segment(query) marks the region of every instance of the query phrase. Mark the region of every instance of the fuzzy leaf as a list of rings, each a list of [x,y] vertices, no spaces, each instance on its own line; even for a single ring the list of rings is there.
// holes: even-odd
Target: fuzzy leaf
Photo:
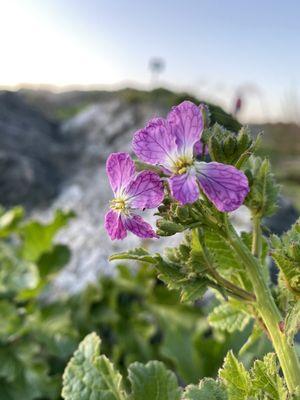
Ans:
[[[221,383],[211,378],[205,378],[200,381],[198,386],[194,385],[190,385],[186,387],[182,400],[227,400],[228,398],[227,394],[225,389]]]
[[[250,316],[227,302],[215,307],[211,314],[210,314],[208,318],[210,325],[215,328],[227,331],[231,333],[237,330],[242,331],[248,323],[250,319]]]
[[[66,368],[63,377],[63,384],[62,397],[66,400],[96,400],[100,399],[107,400],[121,400],[126,399],[122,387],[122,378],[119,372],[115,370],[113,366],[104,354],[100,356],[100,340],[95,333],[91,333],[80,344]]]
[[[246,276],[244,268],[234,251],[218,233],[208,230],[203,233],[204,244],[209,253],[214,266],[222,276],[236,283],[242,281],[247,289],[251,291],[251,285],[247,276]],[[193,235],[190,259],[189,261],[194,270],[200,273],[208,273],[206,264],[203,258],[202,248],[201,247],[199,237],[195,238],[198,234]]]
[[[211,282],[207,279],[203,278],[204,279],[187,280],[186,282],[182,282],[181,287],[180,285],[181,293],[181,301],[184,302],[192,302],[201,299],[206,292]]]
[[[110,256],[109,260],[111,261],[120,260],[134,260],[142,262],[146,262],[151,264],[155,264],[156,263],[156,259],[155,255],[151,255],[148,251],[142,248],[135,248],[135,249],[127,251],[128,252],[117,253],[111,256]]]
[[[275,235],[274,234],[271,238],[272,245],[274,249],[272,250],[271,255],[279,269],[281,270],[286,280],[287,286],[290,290],[298,295],[300,294],[300,219],[298,219],[288,232],[287,232],[280,238]]]
[[[285,319],[285,332],[288,338],[290,345],[293,345],[294,341],[294,336],[299,332],[300,328],[300,301],[297,301],[291,308],[288,312]]]
[[[277,252],[273,252],[272,257],[275,261],[275,262],[278,267],[283,273],[285,277],[288,284],[289,288],[299,294],[300,294],[300,268],[298,262],[292,260],[285,255],[281,253]]]
[[[181,290],[181,301],[186,302],[194,301],[202,297],[206,291],[208,286],[212,283],[208,278],[204,277],[187,276],[181,269],[180,265],[166,261],[160,257],[157,257],[157,262],[155,266],[159,273],[158,277],[171,289]]]
[[[223,366],[219,373],[220,378],[222,379],[226,386],[228,395],[230,400],[247,400],[251,392],[251,381],[248,373],[244,367],[242,363],[239,362],[231,351],[230,351],[225,358]]]
[[[205,233],[205,243],[210,252],[213,254],[214,260],[217,264],[220,269],[226,274],[226,272],[230,273],[234,271],[238,271],[242,270],[240,261],[235,255],[231,248],[219,234],[209,231]]]
[[[162,362],[156,361],[151,361],[144,365],[137,362],[130,365],[129,368],[129,376],[128,376],[132,386],[132,393],[130,398],[133,400],[180,400],[180,391],[175,374],[167,369]]]
[[[279,187],[276,183],[270,167],[270,162],[266,159],[262,160],[261,158],[252,156],[249,160],[245,168],[250,182],[250,192],[246,198],[245,203],[251,210],[255,214],[261,217],[266,217],[271,215],[277,210],[277,200],[279,191]]]
[[[253,387],[253,394],[258,397],[264,395],[268,395],[267,399],[274,400],[287,400],[287,392],[284,386],[283,381],[279,374],[278,367],[276,363],[276,357],[274,353],[269,353],[264,357],[263,361],[259,360],[256,360],[250,372],[251,376],[251,380]]]

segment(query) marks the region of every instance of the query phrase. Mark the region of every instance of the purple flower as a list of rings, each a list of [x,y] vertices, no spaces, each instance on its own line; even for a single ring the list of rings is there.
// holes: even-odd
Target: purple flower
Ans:
[[[185,101],[173,108],[166,119],[160,118],[152,119],[145,128],[136,132],[133,141],[133,149],[137,156],[144,162],[160,166],[167,175],[172,195],[177,200],[182,204],[193,203],[199,198],[199,187],[212,202],[219,211],[227,212],[237,209],[243,202],[249,191],[248,180],[244,173],[232,166],[214,162],[208,163],[196,161],[195,156],[201,149],[200,140],[203,129],[203,116],[200,108],[189,101]]]
[[[136,174],[134,163],[129,154],[125,153],[114,153],[109,156],[106,165],[107,174],[115,197],[110,203],[110,209],[105,216],[105,227],[111,239],[125,239],[128,230],[142,238],[152,238],[157,236],[153,228],[137,214],[137,210],[143,210],[157,207],[162,202],[164,194],[163,191],[163,184],[159,176],[153,172],[149,171],[144,171]]]

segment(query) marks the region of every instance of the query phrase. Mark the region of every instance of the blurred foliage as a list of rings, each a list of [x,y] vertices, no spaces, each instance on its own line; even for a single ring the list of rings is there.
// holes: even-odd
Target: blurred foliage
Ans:
[[[78,336],[72,325],[70,315],[66,309],[62,312],[60,308],[41,300],[45,288],[51,280],[58,267],[59,261],[63,256],[65,263],[69,258],[70,254],[66,247],[53,244],[53,240],[58,230],[65,226],[73,214],[57,211],[52,221],[42,224],[37,222],[24,220],[23,210],[17,207],[7,212],[0,210],[0,311],[1,315],[0,332],[0,399],[7,400],[45,398],[54,399],[58,397],[60,386],[60,375],[64,365],[57,369],[53,369],[55,360],[68,357],[76,345]]]
[[[180,303],[180,293],[176,288],[169,290],[156,276],[156,272],[142,262],[135,268],[121,264],[116,267],[116,276],[104,276],[80,293],[73,295],[53,295],[51,284],[57,273],[70,259],[69,248],[55,241],[56,234],[75,216],[71,213],[56,212],[52,220],[46,223],[25,219],[23,211],[19,206],[8,211],[0,210],[0,310],[1,315],[0,330],[0,400],[39,399],[56,400],[60,398],[61,378],[65,365],[81,339],[93,330],[102,337],[102,350],[126,377],[128,365],[137,362],[147,362],[152,359],[162,360],[177,375],[181,384],[196,383],[204,376],[215,376],[227,351],[232,348],[237,351],[242,347],[252,327],[248,325],[243,331],[229,336],[220,325],[212,329],[206,317],[209,310],[205,302],[195,302],[196,296],[184,297],[185,303]],[[263,354],[268,350],[263,344],[255,353],[245,351],[244,360],[249,363],[255,354]],[[125,379],[125,388],[129,385]],[[212,301],[210,307],[217,303]]]

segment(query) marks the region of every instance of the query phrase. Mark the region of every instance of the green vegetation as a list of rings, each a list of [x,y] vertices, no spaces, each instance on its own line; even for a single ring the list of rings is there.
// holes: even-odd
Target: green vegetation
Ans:
[[[213,330],[209,325],[206,316],[210,308],[216,304],[216,299],[208,306],[190,300],[181,304],[178,290],[168,290],[156,276],[156,271],[142,263],[135,267],[118,264],[115,277],[104,276],[77,295],[54,296],[51,286],[56,275],[71,257],[68,247],[55,242],[55,236],[75,215],[57,211],[52,220],[45,223],[25,219],[23,209],[17,207],[8,211],[0,210],[0,309],[1,313],[0,334],[0,400],[39,399],[56,400],[60,398],[63,370],[80,340],[93,331],[102,337],[101,352],[108,356],[121,373],[126,376],[129,365],[136,362],[146,363],[153,359],[161,360],[178,376],[182,384],[196,383],[204,376],[215,376],[227,351],[232,348],[237,352],[245,341],[251,328],[250,324],[240,333],[229,336],[226,332],[226,323],[215,322]],[[255,351],[245,351],[243,358],[246,364],[269,349],[264,337]],[[130,370],[131,377],[140,364],[133,364]],[[157,366],[150,363],[144,372]],[[124,387],[128,389],[129,383],[125,378]],[[165,368],[158,364],[158,368]]]
[[[93,333],[85,338],[69,363],[65,371],[63,380],[64,384],[62,394],[64,400],[85,400],[96,399],[125,400],[209,400],[225,400],[262,399],[285,400],[288,395],[282,379],[279,374],[279,370],[274,353],[268,353],[262,361],[257,360],[249,371],[239,362],[231,351],[226,356],[223,367],[219,370],[219,376],[216,380],[209,378],[202,379],[198,385],[189,385],[183,389],[179,387],[176,375],[166,368],[164,364],[158,361],[151,361],[145,364],[135,362],[129,366],[127,374],[128,381],[126,386],[126,379],[101,351],[101,342],[97,334]]]

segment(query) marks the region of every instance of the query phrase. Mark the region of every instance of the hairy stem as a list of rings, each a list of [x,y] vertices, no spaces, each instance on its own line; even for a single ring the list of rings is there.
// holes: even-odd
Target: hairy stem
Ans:
[[[255,257],[260,258],[261,254],[262,246],[262,236],[261,227],[260,225],[261,221],[260,217],[254,216],[253,215],[252,221],[253,219],[253,223],[252,246],[252,253]]]
[[[253,256],[247,247],[242,241],[232,226],[226,220],[226,228],[227,232],[226,237],[230,245],[235,251],[242,261],[251,280],[256,298],[256,308],[264,323],[267,329],[278,358],[290,393],[294,393],[296,389],[300,384],[300,364],[295,350],[293,346],[289,345],[285,333],[281,331],[280,327],[282,322],[282,317],[275,303],[274,299],[262,273],[262,267],[257,258]],[[259,241],[255,239],[253,247],[256,255]]]

